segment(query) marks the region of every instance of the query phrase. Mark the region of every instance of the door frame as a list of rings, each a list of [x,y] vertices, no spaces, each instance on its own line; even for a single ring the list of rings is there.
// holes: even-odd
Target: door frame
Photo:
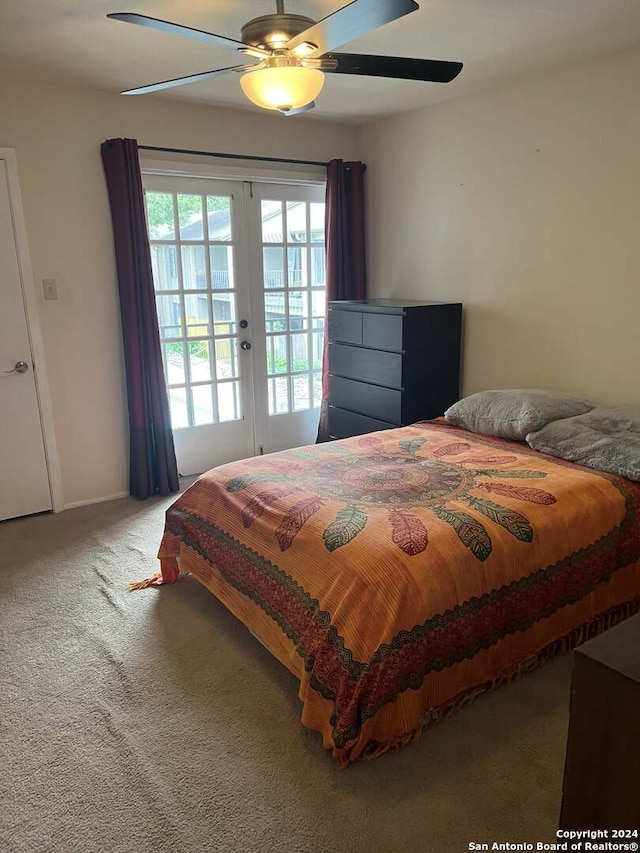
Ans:
[[[49,382],[47,378],[45,348],[41,328],[35,286],[28,245],[27,232],[20,187],[16,150],[12,148],[0,147],[0,159],[6,162],[9,197],[22,293],[37,396],[53,512],[60,512],[65,508],[60,463],[56,440]]]

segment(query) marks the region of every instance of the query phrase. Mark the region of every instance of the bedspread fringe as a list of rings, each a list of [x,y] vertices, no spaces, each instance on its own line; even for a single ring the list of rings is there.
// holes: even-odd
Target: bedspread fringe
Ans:
[[[138,581],[129,583],[128,586],[130,591],[145,589],[152,586],[158,586],[170,583],[174,583],[181,578],[181,573],[176,558],[170,559],[161,559],[161,570],[151,577]]]
[[[479,687],[462,692],[448,702],[435,708],[428,709],[423,720],[423,727],[427,728],[450,717],[462,708],[474,701],[476,697],[504,684],[509,684],[521,676],[540,667],[551,658],[568,652],[640,611],[640,596],[631,601],[613,608],[578,627],[568,634],[546,646],[537,653],[510,667],[490,681]]]

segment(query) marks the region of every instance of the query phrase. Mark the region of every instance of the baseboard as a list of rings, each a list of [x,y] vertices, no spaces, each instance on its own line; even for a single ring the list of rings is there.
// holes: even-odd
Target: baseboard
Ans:
[[[118,493],[106,496],[92,498],[87,500],[73,502],[64,504],[64,510],[74,509],[80,507],[124,498],[129,496],[129,491],[124,491]]]

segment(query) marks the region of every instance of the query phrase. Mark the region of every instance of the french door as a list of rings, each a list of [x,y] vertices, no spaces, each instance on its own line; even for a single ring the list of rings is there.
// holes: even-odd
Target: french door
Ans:
[[[231,460],[310,443],[315,440],[321,395],[321,369],[325,306],[324,187],[146,175],[144,181],[156,301],[164,365],[179,470],[182,475],[194,474]]]

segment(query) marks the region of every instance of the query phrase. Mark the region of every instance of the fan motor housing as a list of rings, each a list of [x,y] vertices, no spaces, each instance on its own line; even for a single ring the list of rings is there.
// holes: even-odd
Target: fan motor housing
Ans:
[[[251,20],[244,25],[241,30],[241,40],[247,44],[269,49],[275,49],[282,48],[287,41],[315,24],[314,20],[304,16],[286,13],[265,15]],[[281,36],[273,40],[274,35]],[[287,38],[282,38],[283,33]]]

